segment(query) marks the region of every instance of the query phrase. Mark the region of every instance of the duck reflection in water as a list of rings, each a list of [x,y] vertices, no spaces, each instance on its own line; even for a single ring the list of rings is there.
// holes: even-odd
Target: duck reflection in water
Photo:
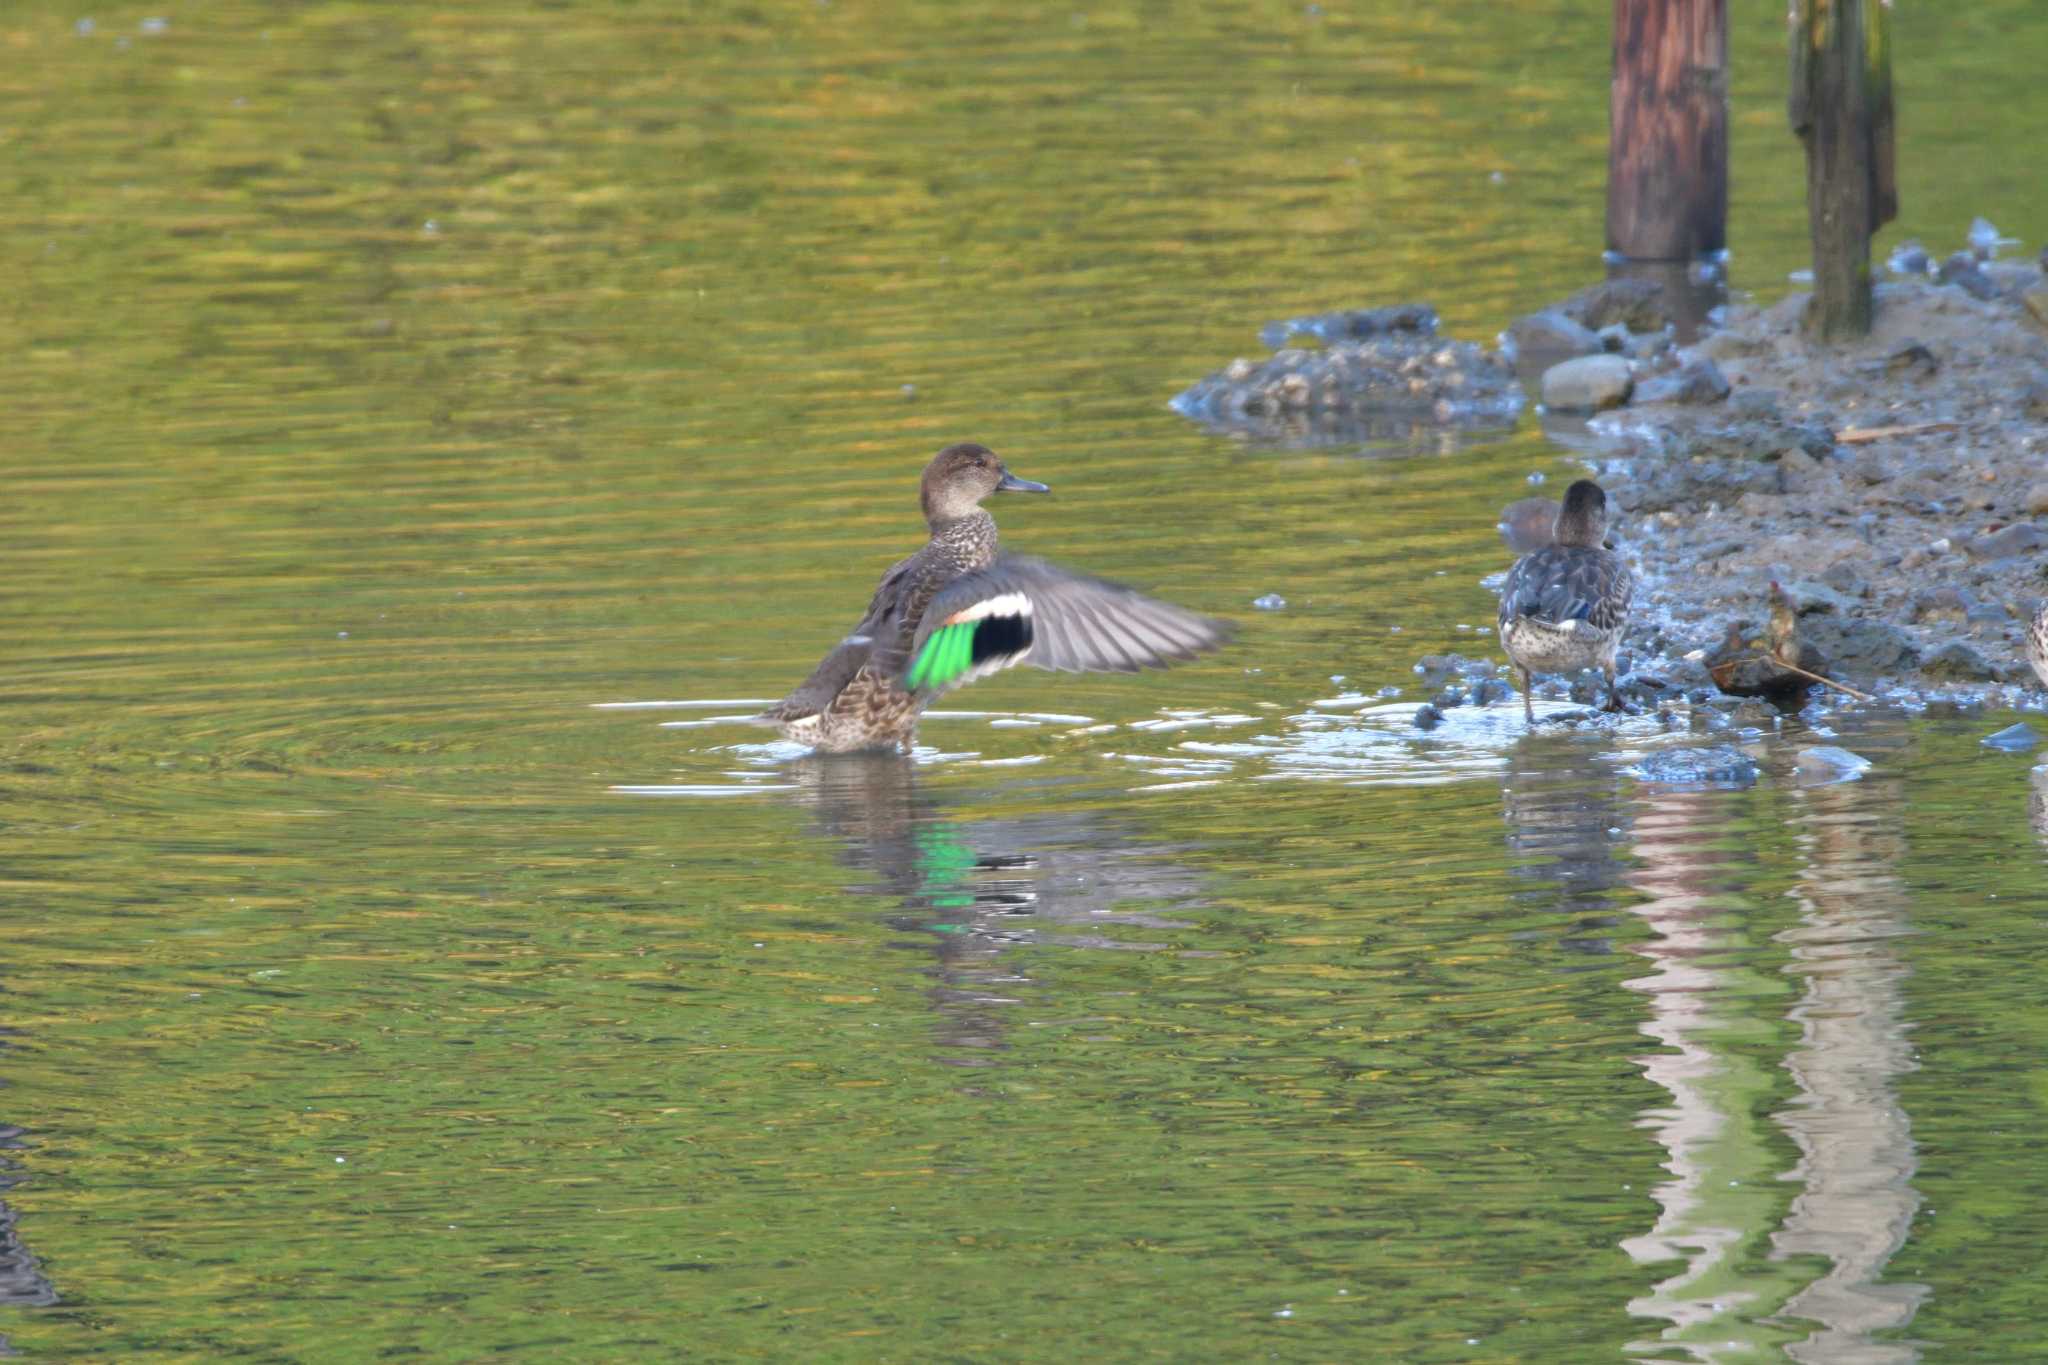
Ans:
[[[1616,769],[1574,736],[1529,733],[1510,746],[1502,796],[1517,902],[1536,904],[1574,917],[1571,933],[1559,946],[1585,953],[1611,953],[1611,931],[1625,920],[1629,869],[1616,856],[1616,847],[1626,834],[1628,815]]]
[[[872,752],[805,757],[787,770],[822,834],[843,845],[842,860],[873,877],[848,888],[892,902],[888,924],[920,936],[911,946],[934,954],[932,1000],[942,1019],[939,1037],[946,1065],[993,1066],[1006,1045],[1004,1013],[1033,994],[1035,984],[1016,960],[1015,948],[1031,946],[1154,952],[1168,945],[1141,931],[1173,931],[1182,926],[1162,911],[1200,905],[1200,874],[1173,861],[1176,847],[1133,839],[1111,824],[1077,812],[962,821],[947,818],[940,800],[921,789],[917,764],[906,755]]]
[[[22,1242],[15,1211],[0,1199],[0,1308],[44,1307],[60,1302],[56,1290],[42,1272],[36,1258]],[[23,1178],[11,1160],[0,1156],[0,1195],[4,1193]],[[24,1146],[23,1130],[10,1126],[0,1126],[0,1151],[17,1150]],[[15,1354],[4,1336],[0,1336],[0,1356]]]

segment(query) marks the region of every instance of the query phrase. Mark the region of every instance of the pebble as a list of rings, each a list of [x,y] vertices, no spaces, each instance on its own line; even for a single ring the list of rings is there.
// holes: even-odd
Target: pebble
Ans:
[[[1701,356],[1689,361],[1674,373],[1647,380],[1635,388],[1632,400],[1637,403],[1691,403],[1700,404],[1720,402],[1729,396],[1732,386],[1711,358]]]
[[[1551,367],[1541,377],[1541,398],[1547,409],[1559,412],[1595,412],[1617,406],[1626,401],[1634,384],[1629,363],[1618,355],[1590,355],[1565,361]]]
[[[2008,752],[2025,752],[2035,747],[2039,741],[2039,736],[2028,724],[2021,722],[1998,731],[1982,739],[1981,745]]]
[[[2048,483],[2039,483],[2032,486],[2026,493],[2024,502],[2025,510],[2031,515],[2048,514]]]
[[[1823,785],[1858,779],[1873,766],[1869,760],[1837,746],[1813,745],[1802,749],[1795,760],[1795,772],[1801,785]]]
[[[1757,763],[1740,749],[1726,744],[1703,747],[1676,747],[1657,751],[1623,770],[1637,780],[1671,786],[1744,788],[1754,784],[1760,772]]]
[[[1547,309],[1518,319],[1509,329],[1508,333],[1520,355],[1576,357],[1596,353],[1601,349],[1601,340],[1595,332],[1555,309]]]

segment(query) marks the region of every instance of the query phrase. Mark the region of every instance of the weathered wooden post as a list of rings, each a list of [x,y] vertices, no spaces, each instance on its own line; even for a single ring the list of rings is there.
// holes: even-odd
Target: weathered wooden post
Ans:
[[[1889,0],[1794,0],[1790,13],[1789,118],[1793,130],[1805,143],[1815,290],[1804,320],[1807,333],[1821,340],[1846,340],[1869,334],[1872,317],[1870,238],[1897,214],[1889,33]]]
[[[1689,261],[1726,247],[1728,160],[1727,0],[1614,0],[1609,169],[1606,224],[1608,250],[1631,260]]]

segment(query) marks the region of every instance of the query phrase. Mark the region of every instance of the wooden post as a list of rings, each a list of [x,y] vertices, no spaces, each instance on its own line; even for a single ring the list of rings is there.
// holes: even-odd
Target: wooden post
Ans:
[[[1728,0],[1614,0],[1609,169],[1606,228],[1608,250],[1633,260],[1692,260],[1725,247],[1728,194]]]
[[[1855,339],[1869,334],[1872,318],[1870,237],[1897,214],[1894,160],[1888,0],[1795,0],[1790,13],[1788,117],[1806,147],[1809,215],[1815,287],[1803,324],[1809,335],[1825,341]]]

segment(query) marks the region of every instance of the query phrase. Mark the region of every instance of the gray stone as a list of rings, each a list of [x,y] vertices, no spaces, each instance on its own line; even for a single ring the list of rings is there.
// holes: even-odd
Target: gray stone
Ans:
[[[1999,559],[2015,555],[2032,553],[2048,543],[2048,531],[2033,523],[2022,522],[2009,525],[1997,531],[1966,542],[1964,548],[1971,557],[1978,559]]]
[[[1779,390],[1768,388],[1745,388],[1733,393],[1730,398],[1731,409],[1738,415],[1771,418],[1779,417],[1782,395]]]
[[[1726,744],[1706,747],[1674,747],[1656,751],[1623,771],[1640,781],[1673,786],[1698,788],[1709,787],[1741,788],[1753,785],[1760,773],[1757,763],[1738,748]]]
[[[1425,703],[1414,713],[1413,722],[1415,728],[1426,731],[1436,729],[1443,722],[1443,715],[1435,705]]]
[[[2024,498],[2025,509],[2031,515],[2048,514],[2048,483],[2038,483],[2029,488]]]
[[[1824,785],[1858,779],[1873,766],[1869,760],[1837,746],[1813,745],[1801,750],[1795,760],[1795,774],[1801,786]]]
[[[1703,338],[1694,348],[1701,356],[1718,361],[1739,360],[1765,353],[1772,349],[1771,342],[1722,330]]]
[[[1594,331],[1617,322],[1635,333],[1657,332],[1673,320],[1665,302],[1662,288],[1654,280],[1619,278],[1597,283],[1579,291],[1561,304],[1560,311]]]
[[[2008,752],[2024,752],[2032,749],[2039,743],[2039,737],[2027,723],[2021,722],[2005,728],[1983,738],[1980,742],[1984,746]]]
[[[1632,337],[1628,328],[1617,322],[1600,328],[1596,334],[1600,349],[1608,353],[1621,354],[1628,350]]]
[[[1820,576],[1821,582],[1846,597],[1850,596],[1861,598],[1867,594],[1867,586],[1855,566],[1846,559],[1830,565]]]
[[[1948,585],[1942,585],[1916,592],[1913,599],[1915,620],[1923,622],[1960,621],[1967,619],[1979,603],[1969,589]]]
[[[1594,412],[1617,406],[1626,401],[1633,384],[1629,363],[1619,356],[1591,355],[1561,362],[1545,371],[1541,384],[1542,401],[1549,410],[1561,412]]]
[[[1824,583],[1804,580],[1792,580],[1781,576],[1776,580],[1792,603],[1796,614],[1801,617],[1830,614],[1845,614],[1850,608],[1850,602],[1843,594]]]
[[[1921,661],[1920,668],[1923,675],[1934,681],[1957,682],[1997,681],[2003,671],[1980,650],[1967,642],[1953,641],[1938,648]]]
[[[1911,633],[1890,623],[1847,616],[1818,616],[1801,621],[1801,639],[1822,651],[1841,672],[1864,678],[1896,673],[1912,665],[1920,657],[1919,645]]]
[[[1546,309],[1517,320],[1508,331],[1520,356],[1571,357],[1597,353],[1601,348],[1600,340],[1592,330],[1556,309]]]
[[[1998,297],[1998,287],[1984,272],[1978,259],[1969,252],[1957,252],[1944,261],[1936,273],[1938,283],[1957,286],[1981,301]]]
[[[1700,404],[1720,402],[1730,395],[1731,385],[1711,358],[1696,357],[1674,373],[1653,378],[1636,386],[1631,400],[1636,403],[1679,403]]]

